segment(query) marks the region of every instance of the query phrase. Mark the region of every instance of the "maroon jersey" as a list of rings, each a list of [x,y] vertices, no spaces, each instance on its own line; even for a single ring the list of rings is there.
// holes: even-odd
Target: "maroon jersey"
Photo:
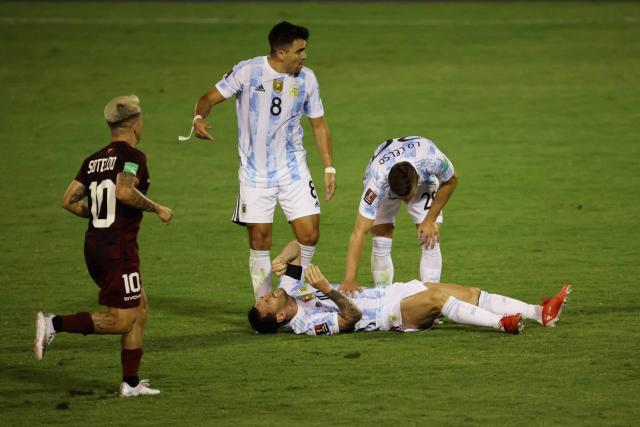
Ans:
[[[91,215],[87,232],[87,237],[92,236],[99,240],[115,242],[131,241],[135,242],[143,214],[142,210],[125,205],[116,199],[116,178],[119,173],[124,172],[137,176],[139,182],[137,189],[146,195],[149,185],[149,175],[144,153],[125,142],[113,142],[85,159],[75,179],[83,184],[88,192],[88,204]]]
[[[149,185],[149,178],[145,154],[125,142],[113,142],[85,159],[75,179],[84,185],[88,193],[90,216],[88,229],[85,236],[84,250],[86,265],[91,276],[100,288],[99,303],[110,307],[129,308],[138,306],[140,301],[142,281],[140,277],[137,236],[143,214],[142,210],[130,207],[118,201],[115,195],[117,175],[123,171],[137,176],[139,180],[138,189],[145,194]]]

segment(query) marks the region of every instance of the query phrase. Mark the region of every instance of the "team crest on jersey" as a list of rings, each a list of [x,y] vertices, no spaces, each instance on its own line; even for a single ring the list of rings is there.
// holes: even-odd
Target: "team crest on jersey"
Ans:
[[[299,95],[299,88],[297,86],[293,86],[290,88],[290,92],[291,96],[295,97]]]
[[[325,323],[314,325],[314,328],[316,335],[322,335],[329,334],[329,329],[328,325],[325,321]]]
[[[247,212],[247,208],[246,204],[243,203],[241,206],[241,212],[244,214],[248,213]]]
[[[281,93],[283,89],[283,80],[274,80],[273,83],[273,91],[276,93]]]
[[[364,196],[364,200],[368,205],[372,205],[372,204],[375,200],[377,197],[377,195],[372,189],[368,188]]]

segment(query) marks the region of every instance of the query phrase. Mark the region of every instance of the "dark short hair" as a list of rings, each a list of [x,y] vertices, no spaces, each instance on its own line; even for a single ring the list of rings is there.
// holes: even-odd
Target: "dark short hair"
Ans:
[[[408,162],[399,162],[390,169],[388,180],[391,191],[397,196],[402,197],[411,193],[413,186],[417,184],[418,180],[418,175],[414,167]]]
[[[301,39],[306,41],[309,37],[309,32],[307,28],[292,24],[286,21],[282,21],[274,26],[269,33],[268,38],[272,54],[278,49],[286,48],[294,42],[294,40]]]
[[[280,325],[277,321],[274,314],[268,314],[262,317],[256,306],[252,306],[248,313],[248,318],[251,325],[254,330],[260,333],[265,334],[272,334],[276,333]]]

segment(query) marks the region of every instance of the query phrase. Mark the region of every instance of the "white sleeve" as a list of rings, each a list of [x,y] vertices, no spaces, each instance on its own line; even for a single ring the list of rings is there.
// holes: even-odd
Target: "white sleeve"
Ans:
[[[238,65],[234,66],[233,70],[219,81],[217,82],[215,86],[218,90],[225,98],[229,98],[237,93],[242,91],[244,78],[248,67],[241,67],[239,63]]]
[[[380,187],[373,177],[369,177],[365,183],[364,189],[360,199],[359,212],[363,217],[373,220],[375,219],[380,201],[383,195]]]
[[[289,325],[296,334],[318,335],[324,335],[339,334],[338,312],[321,312],[310,315],[304,314],[306,315],[294,319]]]
[[[440,150],[436,149],[436,159],[432,173],[434,175],[441,181],[439,182],[445,182],[451,179],[455,172],[453,165],[446,156]]]
[[[312,72],[309,72],[309,77],[306,92],[307,92],[306,97],[304,104],[304,111],[305,115],[311,118],[316,118],[324,116],[324,111],[322,103],[319,92],[319,85],[317,80],[315,76]]]

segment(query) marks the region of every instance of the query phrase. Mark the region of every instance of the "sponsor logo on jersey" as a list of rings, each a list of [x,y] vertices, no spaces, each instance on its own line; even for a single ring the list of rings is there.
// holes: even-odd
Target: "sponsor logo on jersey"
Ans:
[[[274,80],[273,83],[273,91],[276,93],[281,93],[283,89],[283,80]]]
[[[322,335],[329,334],[329,329],[328,325],[325,321],[325,323],[314,325],[314,328],[316,335]]]
[[[319,201],[317,199],[315,202],[315,206],[313,207],[320,207]]]
[[[262,84],[261,84],[254,90],[257,92],[266,92]]]
[[[290,88],[290,94],[295,97],[299,95],[299,88],[296,86],[294,86]]]
[[[368,188],[364,196],[364,200],[368,205],[372,205],[372,204],[375,200],[377,197],[377,195],[372,189]]]
[[[123,299],[125,302],[135,300],[140,298],[141,296],[141,294],[137,294],[137,295],[128,296],[123,298]]]

